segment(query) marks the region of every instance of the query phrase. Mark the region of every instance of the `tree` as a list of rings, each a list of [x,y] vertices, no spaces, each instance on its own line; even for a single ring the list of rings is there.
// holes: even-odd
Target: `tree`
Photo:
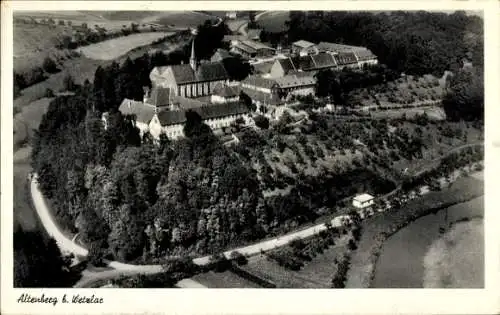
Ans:
[[[80,276],[78,272],[69,270],[70,261],[63,257],[54,239],[49,239],[45,237],[39,232],[31,232],[23,231],[19,225],[16,225],[14,236],[14,287],[22,287],[26,288],[33,287],[38,288],[49,287],[53,288],[70,287],[77,281]]]
[[[68,91],[74,91],[76,87],[74,80],[70,74],[68,74],[64,77],[63,82],[63,90]]]
[[[43,62],[43,64],[42,66],[45,71],[49,73],[55,73],[59,71],[58,67],[57,69],[57,65],[50,57],[46,57]]]
[[[477,120],[482,121],[484,114],[484,87],[482,70],[462,70],[451,79],[449,91],[444,97],[443,102],[443,106],[448,119],[454,121],[462,119],[468,121]]]
[[[269,127],[269,119],[266,117],[261,115],[257,115],[259,116],[254,117],[255,125],[260,128],[263,129],[268,129]]]

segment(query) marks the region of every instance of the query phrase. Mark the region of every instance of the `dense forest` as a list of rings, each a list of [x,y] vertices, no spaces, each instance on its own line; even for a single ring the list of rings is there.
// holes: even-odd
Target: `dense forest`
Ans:
[[[230,246],[258,239],[278,231],[285,226],[291,227],[313,220],[319,216],[313,210],[326,205],[331,205],[355,192],[351,184],[333,171],[326,171],[320,178],[303,176],[291,183],[292,189],[288,195],[263,198],[263,182],[279,180],[273,178],[261,179],[255,170],[251,156],[259,155],[265,136],[254,131],[242,132],[239,145],[226,148],[194,112],[189,114],[185,126],[185,138],[171,143],[165,136],[156,145],[147,134],[142,140],[128,117],[122,117],[117,109],[123,98],[142,99],[142,87],[150,85],[149,74],[153,67],[186,62],[189,57],[189,45],[182,50],[166,55],[159,53],[97,69],[92,84],[88,82],[76,87],[74,96],[61,96],[52,101],[35,134],[33,142],[33,169],[39,176],[40,187],[49,199],[59,222],[79,233],[90,251],[91,260],[98,260],[105,255],[123,261],[149,262],[176,255],[215,253]],[[335,84],[317,86],[324,96],[342,97],[346,91],[359,85],[377,83],[385,77],[394,75],[394,70],[374,69],[371,76],[363,77],[347,72],[338,79],[345,86],[337,93]],[[198,38],[213,38],[197,45],[199,58],[208,58],[220,45],[227,28],[222,24],[218,29],[206,24],[200,27]],[[346,178],[355,175],[371,177],[364,188],[369,190],[369,182],[376,182],[375,186],[392,188],[393,182],[380,182],[361,167],[349,170]],[[450,90],[458,94],[469,77],[457,75],[450,82]],[[109,128],[104,130],[100,116],[103,112],[109,112]],[[450,97],[449,107],[459,106],[455,98]],[[278,124],[276,132],[288,129]],[[332,73],[320,74],[328,78]]]
[[[368,47],[378,56],[379,62],[385,64],[390,68],[398,71],[416,75],[433,74],[440,76],[447,70],[454,71],[462,67],[462,62],[464,58],[471,60],[474,65],[481,67],[483,63],[483,20],[476,16],[468,16],[463,12],[456,12],[452,14],[419,11],[369,12],[348,12],[336,11],[332,12],[292,11],[287,22],[288,30],[281,34],[263,33],[264,39],[274,42],[280,42],[291,43],[298,40],[306,40],[316,43],[323,41]]]

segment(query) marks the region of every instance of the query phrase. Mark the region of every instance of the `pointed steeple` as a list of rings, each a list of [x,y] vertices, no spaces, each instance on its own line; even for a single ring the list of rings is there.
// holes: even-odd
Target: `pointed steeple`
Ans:
[[[192,32],[194,36],[193,37],[191,52],[190,63],[191,67],[195,72],[197,69],[197,62],[195,54],[195,44],[196,32],[195,30]]]

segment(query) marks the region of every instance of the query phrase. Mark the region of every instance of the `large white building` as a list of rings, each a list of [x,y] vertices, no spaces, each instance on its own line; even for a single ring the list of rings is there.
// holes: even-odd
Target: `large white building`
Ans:
[[[366,193],[355,196],[353,199],[353,206],[360,209],[366,208],[373,205],[374,203],[374,197]]]

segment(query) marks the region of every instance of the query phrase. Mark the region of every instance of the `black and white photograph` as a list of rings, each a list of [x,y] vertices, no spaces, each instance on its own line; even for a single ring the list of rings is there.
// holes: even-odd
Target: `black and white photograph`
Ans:
[[[104,4],[101,10],[13,10],[12,75],[13,90],[12,239],[13,248],[12,287],[19,288],[92,289],[92,296],[77,297],[78,303],[98,303],[100,288],[117,289],[159,288],[182,289],[406,289],[410,288],[485,289],[485,95],[484,10],[334,10],[299,10],[284,6],[279,10],[161,10],[107,10]],[[16,303],[27,303],[36,296],[22,295]]]

